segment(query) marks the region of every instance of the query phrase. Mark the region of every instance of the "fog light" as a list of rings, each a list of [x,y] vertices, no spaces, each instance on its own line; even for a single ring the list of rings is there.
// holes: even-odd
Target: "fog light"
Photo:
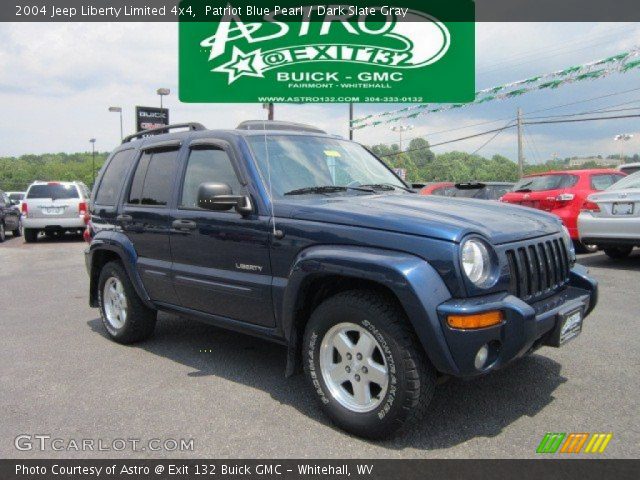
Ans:
[[[474,365],[476,369],[480,370],[481,369],[485,366],[486,360],[487,362],[489,352],[489,348],[487,344],[484,344],[478,351],[475,357]]]

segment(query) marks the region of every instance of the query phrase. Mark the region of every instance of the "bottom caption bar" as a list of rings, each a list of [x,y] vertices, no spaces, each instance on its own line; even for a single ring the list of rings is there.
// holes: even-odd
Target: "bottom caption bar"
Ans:
[[[22,479],[114,479],[185,479],[209,477],[255,479],[343,479],[348,477],[367,480],[388,479],[452,479],[461,480],[497,477],[525,480],[580,478],[582,480],[610,478],[621,480],[640,478],[640,460],[584,459],[560,460],[310,460],[165,460],[120,460],[56,459],[28,460],[0,460],[0,480]]]

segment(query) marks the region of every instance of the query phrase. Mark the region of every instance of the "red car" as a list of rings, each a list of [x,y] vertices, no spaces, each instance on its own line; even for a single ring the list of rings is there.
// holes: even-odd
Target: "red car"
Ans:
[[[435,195],[450,196],[455,189],[454,183],[450,182],[437,182],[428,184],[418,192],[421,195]]]
[[[555,214],[560,217],[569,232],[578,253],[586,253],[596,251],[598,247],[582,244],[579,240],[577,225],[577,218],[586,201],[588,195],[605,189],[626,175],[622,172],[611,169],[590,169],[584,170],[555,171],[525,176],[514,186],[513,191],[505,194],[500,201],[544,210]]]

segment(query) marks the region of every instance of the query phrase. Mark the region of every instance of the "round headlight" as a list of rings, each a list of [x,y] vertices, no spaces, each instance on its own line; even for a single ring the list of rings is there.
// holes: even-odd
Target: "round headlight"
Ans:
[[[470,281],[477,286],[481,286],[486,283],[491,271],[491,265],[489,251],[485,243],[478,239],[472,238],[463,243],[461,251],[461,257],[463,269],[465,274]]]

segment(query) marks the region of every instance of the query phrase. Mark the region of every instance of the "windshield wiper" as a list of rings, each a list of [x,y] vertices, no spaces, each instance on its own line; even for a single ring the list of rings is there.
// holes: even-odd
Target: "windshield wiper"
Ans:
[[[417,193],[412,190],[406,187],[389,183],[379,183],[375,184],[364,184],[359,186],[364,187],[368,187],[377,190],[392,191],[390,190],[400,189],[412,193]]]
[[[531,192],[532,190],[528,188],[524,188],[516,190],[513,192]]]
[[[325,194],[345,191],[350,190],[354,190],[361,191],[369,193],[374,193],[374,190],[371,188],[363,188],[355,186],[345,186],[327,185],[325,186],[320,186],[308,187],[292,190],[288,192],[284,193],[284,195],[294,195],[317,194]]]

